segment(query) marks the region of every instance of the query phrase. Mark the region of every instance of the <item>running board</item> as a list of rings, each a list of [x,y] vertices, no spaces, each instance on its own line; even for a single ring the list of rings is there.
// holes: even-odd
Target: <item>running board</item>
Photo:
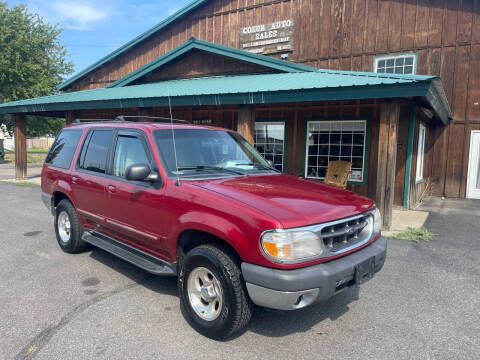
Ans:
[[[90,231],[85,231],[82,237],[83,240],[116,256],[149,272],[156,275],[169,276],[176,276],[176,264],[167,262],[136,248],[124,243],[118,241],[110,237],[95,231],[89,232]]]

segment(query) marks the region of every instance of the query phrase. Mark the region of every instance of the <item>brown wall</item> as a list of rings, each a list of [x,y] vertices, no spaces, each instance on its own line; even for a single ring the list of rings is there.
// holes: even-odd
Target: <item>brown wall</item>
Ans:
[[[432,135],[433,193],[456,197],[465,195],[470,129],[480,129],[480,0],[242,0],[216,0],[207,3],[114,60],[74,83],[69,90],[76,90],[101,87],[127,74],[184,42],[192,36],[205,40],[239,48],[239,27],[291,18],[295,20],[294,49],[288,60],[324,68],[366,71],[372,71],[373,56],[380,54],[415,51],[418,55],[417,74],[440,74],[455,119],[447,128],[437,127]]]

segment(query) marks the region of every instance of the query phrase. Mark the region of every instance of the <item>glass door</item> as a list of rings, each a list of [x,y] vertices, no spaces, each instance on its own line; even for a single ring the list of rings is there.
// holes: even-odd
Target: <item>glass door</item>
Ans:
[[[471,136],[470,148],[469,163],[468,175],[467,180],[467,198],[480,199],[480,130],[472,131]]]

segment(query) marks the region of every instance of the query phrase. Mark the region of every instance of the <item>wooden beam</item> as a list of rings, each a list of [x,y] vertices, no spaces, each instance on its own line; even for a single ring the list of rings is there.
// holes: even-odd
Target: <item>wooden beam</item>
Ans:
[[[386,229],[390,229],[392,224],[392,214],[394,199],[395,180],[396,172],[397,144],[399,120],[400,108],[399,103],[394,101],[391,105],[389,120],[388,148],[387,153],[387,158],[386,181],[384,208],[383,224]]]
[[[15,146],[15,176],[17,180],[22,180],[27,178],[27,154],[26,131],[26,116],[23,114],[16,114],[15,117],[14,138]]]
[[[380,110],[377,167],[377,179],[375,197],[376,204],[382,215],[383,221],[383,227],[388,230],[391,226],[395,179],[397,144],[397,137],[400,108],[400,104],[394,100],[383,100],[380,105]]]
[[[238,109],[238,113],[237,132],[245,138],[250,144],[254,145],[254,138],[255,116],[254,105],[239,105]]]
[[[68,125],[72,124],[75,119],[75,112],[73,111],[66,111],[65,114],[66,125]]]

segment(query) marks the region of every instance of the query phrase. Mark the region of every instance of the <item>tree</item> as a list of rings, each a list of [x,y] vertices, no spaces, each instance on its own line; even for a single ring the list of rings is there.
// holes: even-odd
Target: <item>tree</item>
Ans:
[[[55,93],[57,84],[67,75],[73,73],[73,64],[66,60],[67,54],[66,48],[60,42],[60,35],[63,30],[56,25],[50,24],[37,14],[30,13],[24,5],[19,5],[9,9],[7,2],[0,1],[0,103],[14,101],[29,98],[50,95]],[[27,118],[27,135],[34,136],[57,133],[63,124],[63,119],[31,117]],[[3,115],[0,119],[7,127],[8,131],[13,131],[13,117]]]

